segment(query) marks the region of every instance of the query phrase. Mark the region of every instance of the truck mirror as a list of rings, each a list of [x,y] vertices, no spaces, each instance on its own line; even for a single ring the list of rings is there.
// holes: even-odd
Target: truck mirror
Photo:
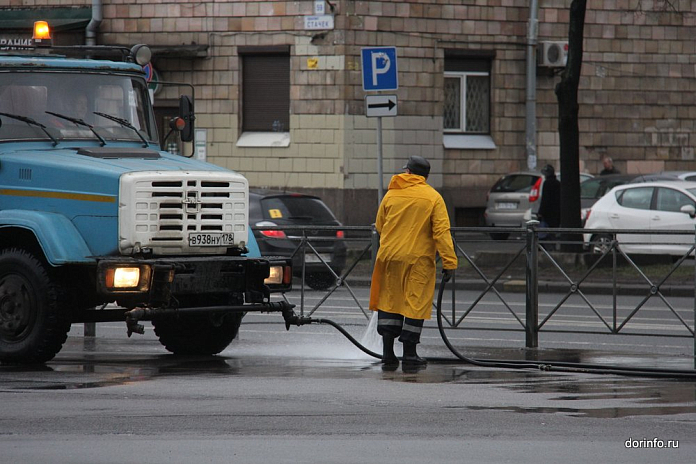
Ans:
[[[181,140],[185,142],[189,142],[193,140],[195,115],[192,100],[186,95],[181,95],[179,102],[179,116],[185,123],[183,129],[181,129],[180,136]]]

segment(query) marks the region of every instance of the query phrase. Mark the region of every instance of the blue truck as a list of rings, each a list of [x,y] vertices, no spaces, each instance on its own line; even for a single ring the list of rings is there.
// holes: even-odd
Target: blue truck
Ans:
[[[35,49],[0,54],[0,363],[42,363],[50,360],[59,352],[73,323],[125,322],[128,333],[143,332],[141,321],[150,320],[163,347],[176,354],[217,354],[236,337],[243,315],[251,311],[292,313],[292,306],[282,299],[271,301],[271,293],[290,291],[292,271],[290,259],[260,257],[248,220],[248,182],[241,174],[210,164],[161,150],[143,64],[149,59],[147,47],[137,46],[123,52],[124,61],[55,55],[55,50]],[[195,116],[190,97],[181,96],[179,113],[170,126],[186,141],[192,141]]]

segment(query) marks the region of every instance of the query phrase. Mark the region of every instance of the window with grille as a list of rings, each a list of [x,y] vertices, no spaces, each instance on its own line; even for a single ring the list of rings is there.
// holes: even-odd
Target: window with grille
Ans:
[[[470,59],[458,57],[446,57],[444,79],[444,130],[448,133],[479,134],[490,134],[490,60],[480,58]]]
[[[240,47],[239,53],[242,61],[242,132],[289,132],[290,118],[290,57],[288,47],[270,47],[266,48]]]

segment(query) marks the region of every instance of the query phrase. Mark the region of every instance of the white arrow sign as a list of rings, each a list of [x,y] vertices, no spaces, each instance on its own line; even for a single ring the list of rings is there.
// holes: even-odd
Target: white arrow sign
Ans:
[[[365,95],[366,109],[366,117],[392,117],[397,115],[397,99],[396,95]]]

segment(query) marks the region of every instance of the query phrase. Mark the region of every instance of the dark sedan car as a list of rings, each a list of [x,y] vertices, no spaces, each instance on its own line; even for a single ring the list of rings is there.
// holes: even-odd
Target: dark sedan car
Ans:
[[[335,283],[336,279],[326,264],[338,275],[343,271],[346,259],[346,248],[343,231],[336,228],[342,226],[332,212],[320,198],[309,195],[268,190],[251,190],[249,206],[250,223],[254,229],[254,235],[257,241],[261,254],[265,256],[283,256],[288,257],[294,254],[293,268],[296,275],[302,275],[302,250],[296,250],[302,241],[302,230],[286,228],[293,225],[305,228],[308,243],[316,249],[318,256],[307,245],[305,254],[306,282],[312,289],[326,289]],[[317,229],[317,227],[334,226],[326,230]],[[275,226],[287,229],[262,229]]]

